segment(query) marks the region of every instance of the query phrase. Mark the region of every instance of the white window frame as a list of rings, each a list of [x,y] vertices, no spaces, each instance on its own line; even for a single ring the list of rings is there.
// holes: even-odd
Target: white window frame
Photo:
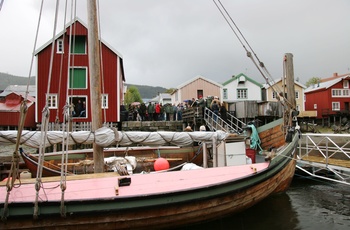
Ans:
[[[102,94],[101,97],[101,101],[102,99],[101,104],[102,109],[108,109],[108,94]]]
[[[58,107],[58,95],[56,94],[47,94],[47,101],[49,109],[57,109]]]
[[[277,92],[273,91],[272,94],[272,98],[275,99],[277,98]]]
[[[342,90],[340,89],[332,89],[331,93],[332,91],[332,97],[342,97]]]
[[[237,89],[237,99],[247,99],[248,97],[248,89],[244,88],[245,89]]]
[[[343,80],[343,88],[348,89],[349,87],[349,80]]]
[[[59,53],[64,53],[64,46],[63,39],[58,39],[56,45],[57,45],[56,49],[57,47],[56,51],[57,50],[56,52]]]
[[[317,109],[317,104],[314,104],[314,109]]]
[[[332,111],[340,111],[340,102],[332,102]]]
[[[350,97],[350,90],[348,89],[343,89],[342,91],[343,97]]]
[[[228,99],[227,88],[224,88],[223,91],[223,99]]]

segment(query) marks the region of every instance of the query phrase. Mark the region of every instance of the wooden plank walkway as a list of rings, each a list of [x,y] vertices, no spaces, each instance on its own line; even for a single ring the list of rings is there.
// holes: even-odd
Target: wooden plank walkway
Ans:
[[[348,160],[337,159],[331,158],[326,159],[326,158],[319,156],[308,156],[306,155],[302,157],[301,160],[306,161],[319,163],[333,165],[343,167],[350,168],[350,159]]]

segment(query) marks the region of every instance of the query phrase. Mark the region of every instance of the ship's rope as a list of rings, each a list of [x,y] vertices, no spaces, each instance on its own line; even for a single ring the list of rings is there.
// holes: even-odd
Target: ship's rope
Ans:
[[[61,167],[61,175],[60,181],[61,197],[60,212],[62,217],[66,217],[66,211],[64,203],[64,199],[65,191],[67,187],[66,182],[66,178],[68,171],[68,139],[70,134],[67,132],[67,137],[62,134],[62,144]],[[63,115],[62,132],[63,134],[67,131],[70,130],[72,116],[71,109],[72,108],[69,101],[68,93],[69,77],[71,50],[72,49],[68,48],[67,82],[66,101],[65,105],[63,109]],[[71,1],[71,12],[70,21],[73,22],[73,8],[75,13],[75,10],[77,8],[72,6],[77,1]],[[67,5],[67,0],[65,4],[64,19],[64,26],[66,25]],[[72,38],[72,26],[70,26],[69,45],[71,44]],[[57,91],[60,93],[62,90]],[[65,35],[62,36],[65,37]],[[74,63],[74,58],[73,61]]]
[[[18,151],[19,151],[20,139],[23,130],[27,112],[28,109],[27,104],[27,99],[29,92],[29,87],[33,66],[36,46],[38,38],[40,24],[41,20],[43,5],[44,1],[42,0],[40,10],[37,27],[35,40],[32,53],[32,57],[30,66],[26,92],[20,108],[20,115],[18,127],[17,137],[14,151],[12,157],[12,161],[10,171],[6,185],[7,194],[5,199],[3,212],[1,214],[1,219],[6,221],[8,214],[8,206],[9,198],[11,191],[14,186],[14,183],[19,176],[19,161],[20,157]],[[3,2],[2,0],[1,6]]]
[[[48,125],[50,116],[50,112],[49,108],[48,97],[50,91],[52,74],[54,54],[55,37],[57,24],[58,12],[59,4],[59,0],[56,0],[56,5],[55,16],[54,27],[52,36],[51,49],[51,55],[49,71],[47,91],[46,94],[46,101],[45,106],[42,112],[42,118],[41,135],[41,139],[39,151],[38,164],[35,187],[36,191],[36,195],[34,205],[34,211],[33,215],[34,219],[38,219],[39,210],[38,206],[40,187],[41,189],[42,185],[41,177],[42,179],[43,162],[46,143],[46,138],[48,129]]]
[[[220,0],[213,0],[214,3],[229,26],[246,52],[247,57],[249,57],[260,73],[265,80],[267,85],[269,85],[273,91],[277,93],[276,97],[277,100],[280,101],[281,94],[278,94],[278,92],[282,92],[282,91],[275,83],[270,73],[263,62],[259,59],[257,55],[241,31],[228,12]],[[283,94],[284,101],[288,101],[286,99]]]
[[[101,67],[101,77],[102,89],[102,93],[105,97],[104,76],[104,67],[103,63],[102,46],[102,42],[101,37],[102,39],[101,32],[100,15],[100,13],[99,0],[97,2],[97,8],[98,26],[99,44],[99,51]],[[108,105],[103,103],[108,103],[106,102],[108,101],[102,100],[103,118],[104,125],[106,122],[106,107],[108,107]]]

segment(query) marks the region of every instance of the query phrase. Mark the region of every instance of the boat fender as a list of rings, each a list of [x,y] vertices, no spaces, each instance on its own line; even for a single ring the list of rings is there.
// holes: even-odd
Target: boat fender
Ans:
[[[203,169],[203,167],[201,167],[193,163],[186,163],[181,169],[181,171],[190,170],[199,169]]]
[[[166,170],[170,168],[170,164],[169,164],[168,160],[167,160],[164,158],[158,158],[154,163],[154,170],[157,171]]]
[[[24,171],[20,173],[20,179],[28,179],[32,177],[32,174],[28,171]]]
[[[246,156],[246,164],[252,164],[252,159],[250,157]]]
[[[286,142],[292,142],[293,138],[293,134],[295,131],[294,127],[293,127],[289,129],[286,136]]]

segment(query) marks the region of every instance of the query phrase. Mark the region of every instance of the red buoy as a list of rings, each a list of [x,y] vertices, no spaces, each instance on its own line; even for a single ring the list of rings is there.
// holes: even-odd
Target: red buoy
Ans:
[[[156,171],[165,170],[169,169],[170,166],[168,161],[166,159],[162,158],[158,158],[154,163],[154,170]]]

